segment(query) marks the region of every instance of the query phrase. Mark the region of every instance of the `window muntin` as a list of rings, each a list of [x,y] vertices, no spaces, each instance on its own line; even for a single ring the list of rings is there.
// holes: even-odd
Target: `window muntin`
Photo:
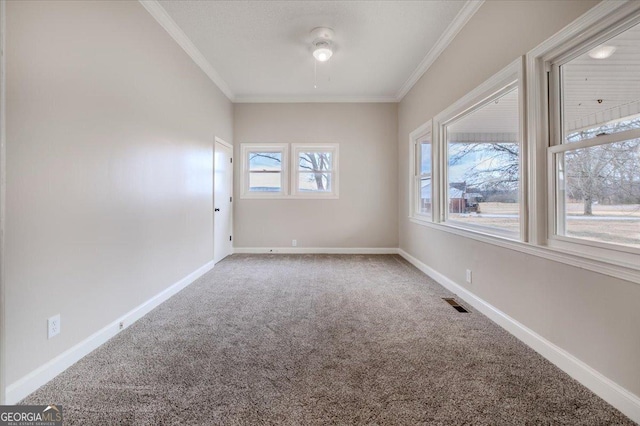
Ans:
[[[520,192],[521,158],[519,93],[517,82],[513,82],[444,126],[447,157],[447,211],[446,220],[477,228],[483,231],[514,238],[520,238]]]
[[[629,59],[640,56],[640,23],[607,40],[600,40],[598,45],[564,62],[552,65],[552,79],[558,89],[551,101],[559,105],[559,113],[554,124],[556,145],[549,148],[552,161],[551,177],[555,191],[552,198],[553,214],[552,238],[565,238],[569,241],[584,244],[600,244],[602,248],[615,247],[636,251],[640,246],[640,87],[637,77],[640,73],[640,63]],[[595,59],[589,54],[608,45],[616,49],[610,57]]]
[[[241,144],[242,164],[242,170],[241,179],[242,191],[241,196],[244,198],[274,198],[286,196],[288,193],[288,148],[286,144],[271,144],[267,145],[259,144]]]
[[[337,144],[318,145],[314,144],[292,144],[292,152],[294,175],[293,180],[292,195],[305,198],[334,198],[338,196],[338,148]]]
[[[573,130],[565,131],[565,135],[562,142],[565,143],[579,142],[584,140],[591,139],[601,136],[611,134],[624,132],[635,129],[640,129],[640,115],[633,117],[628,117],[610,122],[605,124],[599,124],[577,130]]]
[[[249,192],[282,192],[282,152],[248,151],[249,169]]]

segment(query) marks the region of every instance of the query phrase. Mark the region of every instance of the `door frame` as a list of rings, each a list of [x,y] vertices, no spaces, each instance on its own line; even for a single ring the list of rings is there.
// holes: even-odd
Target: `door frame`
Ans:
[[[217,136],[214,137],[213,152],[213,168],[212,181],[213,185],[212,196],[213,209],[215,210],[215,158],[216,144],[218,143],[230,149],[231,153],[231,160],[234,157],[234,146]],[[212,211],[213,225],[213,260],[216,260],[215,245],[215,215]],[[231,161],[231,196],[234,197],[234,163]],[[233,207],[234,203],[230,201],[231,210],[230,221],[231,235],[234,236]],[[233,254],[233,242],[232,240],[231,250],[231,254]]]

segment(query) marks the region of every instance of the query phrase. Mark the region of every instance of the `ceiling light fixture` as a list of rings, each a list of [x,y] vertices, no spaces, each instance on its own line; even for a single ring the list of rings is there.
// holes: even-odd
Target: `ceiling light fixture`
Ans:
[[[614,46],[601,45],[597,47],[588,52],[588,54],[591,58],[596,59],[604,59],[608,58],[616,51],[616,47]]]
[[[313,56],[320,62],[324,62],[330,59],[333,53],[330,43],[326,41],[320,41],[315,44],[313,52]]]
[[[333,56],[333,45],[332,41],[334,33],[332,29],[324,27],[317,27],[312,30],[310,34],[313,41],[312,42],[311,51],[315,59],[314,62],[314,88],[318,89],[317,78],[317,68],[318,62],[325,63]],[[329,77],[328,81],[330,81]]]
[[[332,38],[334,33],[332,29],[323,27],[317,27],[310,32],[313,39],[312,46],[312,53],[316,60],[321,62],[325,62],[329,60],[333,54]]]

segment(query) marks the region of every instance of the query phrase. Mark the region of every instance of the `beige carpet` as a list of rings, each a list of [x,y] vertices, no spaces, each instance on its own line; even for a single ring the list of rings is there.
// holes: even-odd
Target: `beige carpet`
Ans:
[[[67,424],[205,424],[250,425],[275,424],[308,425],[333,424],[476,425],[545,424],[593,425],[633,424],[624,416],[479,313],[460,313],[440,298],[452,295],[398,256],[352,255],[235,255],[221,262],[209,273],[23,401],[30,404],[62,403]]]

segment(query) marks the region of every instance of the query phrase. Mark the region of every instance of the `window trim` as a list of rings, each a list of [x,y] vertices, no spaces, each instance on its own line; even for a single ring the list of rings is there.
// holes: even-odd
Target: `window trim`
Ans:
[[[439,204],[436,222],[447,226],[451,226],[471,232],[478,232],[484,235],[491,235],[516,241],[528,241],[528,183],[527,176],[528,148],[526,134],[526,113],[525,102],[526,96],[524,76],[524,56],[517,59],[471,91],[437,115],[433,120],[433,135],[432,144],[438,149],[438,157],[437,162],[440,170],[435,178],[439,181],[432,186],[437,187]],[[519,164],[520,172],[519,195],[520,201],[519,222],[520,226],[519,235],[496,228],[464,223],[448,218],[448,145],[446,135],[446,126],[466,115],[484,106],[491,101],[493,97],[497,96],[518,87],[519,95],[519,138],[521,143]]]
[[[561,94],[561,67],[577,57],[634,26],[640,24],[640,16],[627,15],[621,16],[629,7],[620,7],[611,15],[582,33],[583,39],[578,43],[571,41],[559,41],[555,46],[555,54],[543,56],[543,61],[548,73],[548,96],[546,100],[550,112],[548,120],[549,135],[546,146],[547,156],[546,166],[547,190],[547,214],[546,245],[551,248],[573,252],[593,259],[597,259],[614,264],[640,265],[640,249],[619,244],[595,241],[560,234],[561,222],[559,215],[557,168],[557,154],[582,148],[586,148],[609,144],[617,141],[640,137],[640,131],[636,129],[601,136],[578,142],[564,143]]]
[[[624,246],[555,235],[555,182],[551,174],[556,172],[553,157],[562,140],[553,126],[558,122],[560,112],[559,105],[551,102],[551,96],[558,96],[559,88],[551,64],[568,61],[584,53],[595,46],[640,22],[640,2],[601,2],[558,33],[527,53],[526,58],[527,102],[527,123],[528,139],[536,142],[529,145],[529,195],[531,208],[529,212],[530,241],[541,254],[550,254],[554,260],[640,284],[640,263],[636,254],[618,250]],[[606,244],[609,248],[603,249],[601,244]],[[570,148],[574,148],[578,142],[574,142]]]
[[[306,199],[335,199],[339,198],[339,145],[336,143],[291,143],[291,192],[290,194],[291,198]],[[331,191],[323,192],[307,192],[299,191],[298,186],[300,171],[298,165],[299,153],[304,151],[315,152],[332,152]]]
[[[339,143],[240,143],[241,152],[240,173],[240,199],[246,199],[339,199]],[[331,178],[332,192],[301,192],[297,190],[297,181],[299,173],[297,165],[298,154],[301,150],[320,151],[330,151],[333,155]],[[249,152],[278,152],[282,154],[281,169],[281,191],[276,192],[266,191],[249,191]]]
[[[241,191],[241,199],[277,199],[288,198],[289,171],[288,152],[288,144],[284,143],[256,144],[258,143],[241,143],[241,171],[240,175]],[[260,191],[249,191],[249,175],[250,171],[248,154],[251,152],[278,152],[282,154],[281,167],[281,191],[276,192]]]
[[[437,161],[435,161],[436,157],[436,151],[433,140],[433,135],[432,120],[429,120],[410,133],[409,138],[410,165],[409,170],[409,189],[410,193],[409,200],[409,218],[419,221],[429,223],[434,222],[434,216],[437,204],[435,196],[435,176],[437,175],[435,169]],[[421,199],[419,193],[420,187],[417,183],[418,179],[422,177],[418,172],[418,162],[421,157],[418,153],[418,142],[428,136],[429,137],[431,148],[431,214],[427,215],[418,211],[419,200]]]

